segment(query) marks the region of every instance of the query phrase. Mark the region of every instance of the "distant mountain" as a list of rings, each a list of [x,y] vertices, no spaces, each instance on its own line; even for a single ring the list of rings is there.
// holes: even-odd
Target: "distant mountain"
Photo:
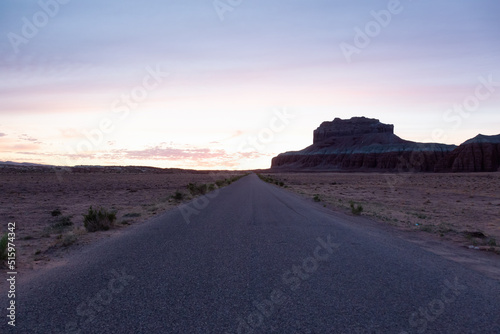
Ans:
[[[325,170],[356,170],[360,171],[367,170],[420,171],[434,171],[435,165],[449,153],[454,150],[457,146],[434,143],[420,143],[404,140],[394,134],[394,125],[381,123],[378,119],[373,119],[362,117],[354,117],[347,120],[337,118],[330,122],[323,122],[314,132],[312,145],[302,150],[283,153],[272,159],[272,169],[289,170],[302,169]]]
[[[22,163],[17,162],[7,161],[0,161],[0,165],[4,165],[21,166],[37,166],[48,167],[52,167],[51,165],[37,164],[33,163],[21,162]]]
[[[488,143],[499,144],[500,142],[500,133],[499,135],[495,135],[489,136],[480,134],[475,137],[466,141],[461,145],[464,145],[476,143]]]
[[[441,172],[490,172],[499,171],[500,167],[500,135],[488,136],[481,134],[471,139],[466,141],[440,161],[434,170]]]

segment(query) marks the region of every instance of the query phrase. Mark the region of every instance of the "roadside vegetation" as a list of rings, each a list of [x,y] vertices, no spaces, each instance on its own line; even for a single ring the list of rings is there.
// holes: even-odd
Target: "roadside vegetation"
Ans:
[[[217,180],[212,183],[204,183],[200,184],[194,183],[190,183],[185,187],[188,191],[192,198],[200,195],[204,195],[210,192],[221,188],[229,185],[247,175],[247,174],[233,176],[228,178],[220,179]],[[180,201],[191,198],[188,195],[184,193],[179,190],[176,190],[175,194],[170,197],[176,201]]]
[[[283,181],[275,179],[269,175],[267,175],[257,174],[258,177],[265,182],[277,185],[278,186],[287,188],[287,187]]]
[[[351,211],[354,215],[361,215],[361,214],[363,211],[363,206],[359,204],[357,204],[353,201],[350,201],[350,205]]]
[[[408,231],[422,232],[445,241],[449,241],[471,249],[489,251],[500,254],[500,241],[498,211],[500,200],[498,193],[500,173],[482,174],[452,174],[446,175],[420,174],[388,175],[384,174],[338,173],[331,173],[278,173],[258,175],[262,180],[274,184],[284,181],[289,189],[324,206],[350,214],[370,217],[377,221]],[[443,198],[443,191],[448,195]]]
[[[66,252],[76,244],[84,245],[99,237],[99,231],[119,229],[142,222],[193,198],[233,183],[244,176],[244,172],[224,171],[211,172],[207,171],[185,171],[174,169],[158,169],[150,170],[139,168],[124,168],[114,169],[103,172],[74,172],[61,174],[64,183],[35,171],[10,174],[2,180],[2,187],[6,202],[14,205],[0,207],[0,213],[12,221],[23,221],[23,230],[19,229],[16,238],[19,249],[19,265],[23,267],[40,265]],[[23,196],[19,198],[19,183],[23,185]],[[0,241],[5,231],[0,228]],[[46,207],[46,203],[53,203],[51,207]]]
[[[108,230],[113,227],[116,219],[116,212],[107,210],[101,207],[97,210],[93,209],[91,205],[88,210],[87,214],[84,215],[84,226],[88,232],[104,231]]]

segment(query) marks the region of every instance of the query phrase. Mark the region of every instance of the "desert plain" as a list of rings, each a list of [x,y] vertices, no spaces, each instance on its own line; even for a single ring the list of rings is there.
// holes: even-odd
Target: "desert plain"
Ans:
[[[243,172],[205,172],[182,170],[164,170],[152,168],[85,168],[54,171],[46,168],[9,167],[0,169],[0,218],[2,222],[0,229],[2,235],[7,232],[8,222],[16,222],[16,266],[21,270],[34,269],[42,267],[98,239],[109,237],[131,225],[138,224],[164,211],[174,208],[184,201],[191,199],[193,196],[187,187],[188,184],[207,185],[236,177]],[[92,205],[93,209],[102,208],[117,215],[114,227],[107,231],[87,232],[84,226],[84,216]]]
[[[71,172],[24,168],[0,168],[0,218],[3,222],[0,230],[2,234],[6,232],[8,222],[16,222],[17,267],[21,270],[37,269],[64,257],[68,253],[74,252],[99,239],[110,237],[131,225],[140,224],[164,211],[174,208],[196,196],[188,190],[187,184],[212,184],[243,175],[243,172],[208,172],[175,170],[141,169],[126,170],[119,167],[93,170],[85,169]],[[485,251],[494,254],[500,254],[500,191],[500,173],[463,173],[449,174],[427,173],[303,173],[272,173],[263,171],[260,175],[275,184],[332,210],[368,217],[381,226],[396,229],[456,246],[469,248],[471,252]],[[83,223],[83,216],[91,206],[116,212],[116,222],[111,230],[91,233],[86,230]],[[362,212],[352,212],[351,204],[356,208],[362,206]]]
[[[263,173],[264,178],[332,209],[367,216],[381,224],[405,231],[414,232],[424,237],[435,238],[443,242],[448,242],[475,250],[491,251],[500,255],[500,172],[486,173],[345,173],[312,172],[308,173]],[[356,212],[351,207],[351,203],[354,208],[362,207],[362,213]]]

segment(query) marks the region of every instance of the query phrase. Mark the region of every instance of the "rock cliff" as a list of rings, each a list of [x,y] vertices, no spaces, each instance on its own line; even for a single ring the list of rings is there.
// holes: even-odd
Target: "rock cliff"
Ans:
[[[440,172],[490,172],[499,171],[500,165],[500,135],[492,136],[486,136],[481,134],[465,142],[451,152],[438,163],[435,168],[435,171]]]
[[[283,153],[273,158],[271,168],[285,170],[307,169],[342,170],[381,170],[404,171],[433,171],[437,163],[457,147],[457,146],[433,143],[418,143],[404,140],[394,134],[394,125],[382,124],[379,120],[362,117],[355,117],[348,120],[344,120],[337,118],[330,122],[323,122],[314,132],[313,144],[303,150]]]

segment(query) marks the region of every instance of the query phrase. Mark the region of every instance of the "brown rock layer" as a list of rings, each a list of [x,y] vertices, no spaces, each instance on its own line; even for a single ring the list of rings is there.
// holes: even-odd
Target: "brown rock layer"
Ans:
[[[478,135],[478,136],[464,143],[451,152],[436,165],[435,171],[440,172],[489,172],[498,171],[500,167],[500,135],[494,136],[490,136]]]
[[[371,119],[363,117],[354,117],[348,120],[343,120],[339,118],[335,118],[332,122],[324,122],[313,132],[313,144],[319,143],[329,138],[370,134],[381,133],[386,133],[393,134],[395,126],[381,123],[378,119]]]
[[[355,117],[348,120],[335,119],[331,122],[324,122],[314,132],[314,140],[312,145],[300,151],[283,153],[273,158],[271,168],[292,170],[299,169],[354,170],[381,170],[404,171],[434,171],[436,164],[457,146],[451,145],[428,143],[424,144],[404,140],[393,134],[394,125],[383,124],[379,120],[362,117]]]
[[[291,169],[289,170],[302,169],[349,170],[388,170],[398,172],[404,172],[408,171],[415,172],[428,172],[433,171],[437,162],[445,157],[448,151],[432,151],[428,152],[422,151],[415,151],[375,153],[343,154],[318,154],[306,155],[294,154],[280,155],[272,159],[272,168]]]

